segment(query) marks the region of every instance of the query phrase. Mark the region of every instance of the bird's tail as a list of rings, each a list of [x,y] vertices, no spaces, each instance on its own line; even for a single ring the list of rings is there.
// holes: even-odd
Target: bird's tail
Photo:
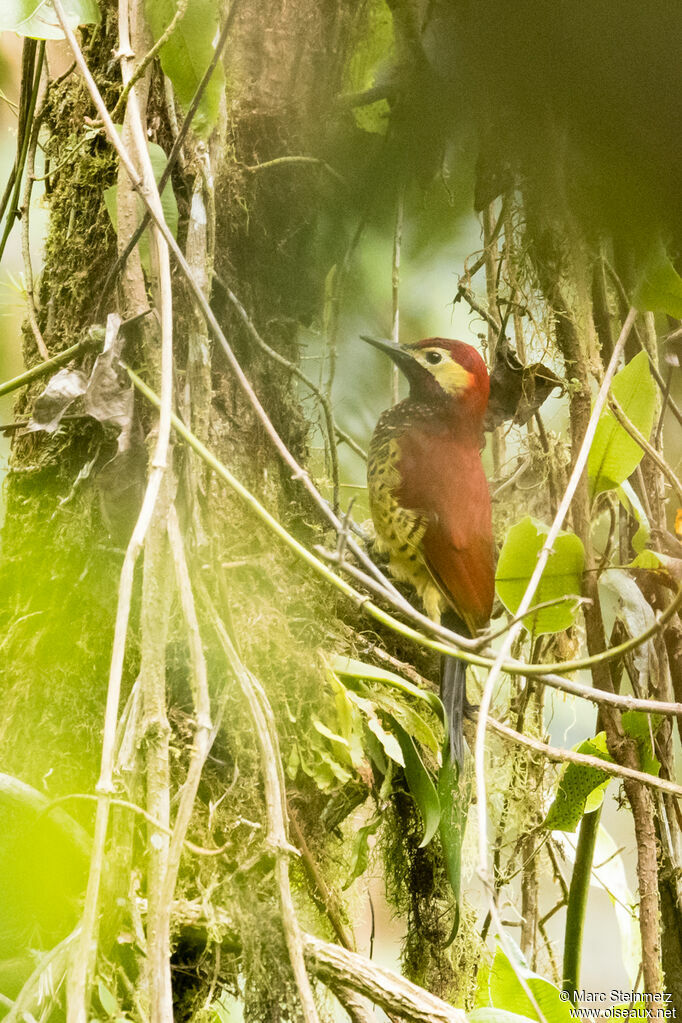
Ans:
[[[466,698],[466,662],[444,654],[441,658],[440,671],[440,696],[445,710],[449,739],[450,757],[452,762],[457,764],[461,768],[464,756],[463,731],[463,721]]]
[[[447,655],[442,655],[440,665],[440,694],[446,715],[449,738],[450,759],[452,763],[462,767],[464,756],[463,719],[470,707],[466,694],[466,662]],[[469,631],[454,610],[447,608],[442,617],[442,624],[453,631],[468,635]]]

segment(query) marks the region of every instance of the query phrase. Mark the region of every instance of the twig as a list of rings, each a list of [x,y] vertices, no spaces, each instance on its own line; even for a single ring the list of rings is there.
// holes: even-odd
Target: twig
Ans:
[[[156,829],[171,837],[173,833],[173,829],[165,825],[144,808],[128,800],[112,797],[110,805],[126,809],[141,816]],[[197,844],[188,839],[184,839],[183,844],[190,851],[196,855],[206,857],[215,857],[223,854],[229,847],[230,843],[226,843],[222,846],[211,849]],[[49,801],[42,812],[49,813],[52,808],[72,800],[78,800],[97,801],[98,796],[87,793],[69,793]]]
[[[33,124],[28,128],[30,139],[26,159],[26,171],[20,209],[21,219],[21,242],[25,284],[29,322],[33,333],[40,356],[46,361],[51,357],[39,327],[34,294],[34,282],[30,246],[30,207],[32,190],[35,178],[35,158],[44,109],[44,101],[40,109],[35,114]]]
[[[287,359],[265,342],[242,304],[227,284],[216,275],[215,279],[237,311],[249,333],[258,346],[277,362],[286,368],[316,395],[321,404],[325,420],[331,463],[333,504],[334,512],[338,510],[339,478],[338,454],[335,435],[337,431],[330,399],[296,364]]]
[[[6,216],[4,229],[0,242],[0,260],[1,260],[16,217],[19,213],[18,205],[22,181],[32,130],[33,117],[37,102],[40,82],[45,54],[45,42],[41,41],[38,48],[38,55],[31,85],[30,97],[27,102],[25,119],[21,121],[19,127],[20,137],[18,141],[19,150],[17,156],[13,173],[14,177],[10,175],[0,214]],[[24,43],[25,48],[31,42],[35,48],[35,41],[26,39]],[[22,75],[22,94],[25,83]],[[24,74],[27,70],[25,65]]]
[[[242,165],[243,169],[251,173],[255,173],[267,169],[284,165],[301,164],[315,165],[320,167],[347,189],[349,188],[348,183],[343,176],[324,160],[316,157],[300,155],[286,155],[254,165]]]
[[[275,866],[285,940],[301,1003],[303,1017],[306,1023],[320,1023],[305,963],[303,940],[291,893],[288,860],[291,850],[286,831],[286,798],[278,738],[271,709],[265,693],[255,678],[242,662],[223,623],[206,593],[205,601],[210,619],[231,670],[234,674],[245,698],[253,721],[260,755],[268,822],[268,840],[275,857]]]
[[[574,763],[581,766],[594,768],[614,777],[631,779],[651,788],[665,792],[678,799],[682,798],[682,786],[662,778],[626,767],[611,761],[604,760],[596,756],[550,746],[530,736],[522,734],[488,716],[487,724],[490,729],[518,744],[540,753],[548,759],[560,763]]]
[[[295,842],[300,852],[302,863],[308,876],[318,893],[323,903],[325,912],[333,928],[339,942],[348,950],[355,950],[356,945],[353,936],[344,923],[336,909],[338,899],[330,889],[311,853],[303,833],[295,815],[289,806],[288,811],[288,818]]]
[[[10,1011],[4,1018],[3,1023],[23,1023],[30,1018],[30,1010],[40,1004],[43,978],[49,969],[54,983],[56,977],[62,978],[67,968],[68,960],[75,942],[79,934],[79,929],[75,928],[68,936],[42,956],[32,973],[24,983]]]

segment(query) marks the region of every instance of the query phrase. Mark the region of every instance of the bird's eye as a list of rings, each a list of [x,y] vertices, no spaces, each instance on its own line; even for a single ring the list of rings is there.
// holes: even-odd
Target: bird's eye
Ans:
[[[439,364],[442,360],[442,354],[436,351],[428,351],[425,357],[428,364],[435,365]]]

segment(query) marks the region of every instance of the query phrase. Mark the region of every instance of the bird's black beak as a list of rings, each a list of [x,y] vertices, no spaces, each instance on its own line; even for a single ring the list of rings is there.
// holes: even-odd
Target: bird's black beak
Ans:
[[[361,339],[374,347],[388,356],[403,372],[409,380],[414,367],[418,365],[410,353],[392,340],[381,338],[376,338],[365,335],[360,335]]]

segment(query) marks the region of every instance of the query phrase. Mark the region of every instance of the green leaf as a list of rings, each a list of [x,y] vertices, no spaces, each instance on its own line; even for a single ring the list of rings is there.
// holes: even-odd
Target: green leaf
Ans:
[[[491,1008],[502,1009],[515,1016],[537,1021],[539,1017],[518,979],[517,972],[523,977],[540,1009],[548,1023],[573,1023],[569,1003],[561,1001],[559,989],[551,983],[528,969],[522,961],[515,962],[516,972],[505,952],[498,946],[487,980],[487,992]]]
[[[358,831],[354,842],[351,863],[351,868],[350,877],[343,887],[345,891],[360,876],[366,871],[369,860],[369,840],[370,836],[375,834],[379,827],[381,822],[381,816],[377,815],[367,824],[361,827]]]
[[[178,208],[171,182],[168,181],[161,196],[161,204],[165,220],[173,236],[177,236],[178,218]],[[155,179],[158,183],[164,171],[167,161],[166,155],[161,147],[155,143],[149,141],[148,149]],[[118,233],[117,213],[117,185],[112,185],[104,191],[104,201],[115,231]],[[143,233],[138,244],[142,266],[148,277],[151,273],[151,262],[148,230]],[[144,208],[141,200],[137,198],[138,216],[138,223],[143,219]],[[121,129],[117,126],[119,133]]]
[[[108,988],[101,979],[98,982],[98,992],[99,1000],[106,1014],[110,1017],[117,1017],[120,1013],[120,1008],[117,1000],[113,993]]]
[[[658,715],[650,715],[637,711],[627,711],[622,716],[622,723],[625,733],[636,740],[640,756],[641,770],[655,776],[659,775],[661,765],[654,754],[651,739],[651,733],[655,733],[662,718]]]
[[[437,737],[427,720],[410,706],[389,694],[375,687],[371,690],[367,689],[367,693],[379,708],[392,716],[413,738],[436,754],[441,748],[442,740]]]
[[[44,0],[3,0],[0,15],[0,31],[11,31],[25,37],[40,39],[63,39],[64,35],[52,5]],[[96,0],[63,0],[63,6],[68,24],[74,29],[83,24],[99,24],[101,16]]]
[[[619,486],[633,473],[643,457],[642,449],[620,424],[609,409],[605,409],[601,415],[589,454],[587,464],[592,498],[602,492]],[[628,418],[647,439],[651,433],[656,405],[656,388],[650,370],[648,356],[642,350],[613,379],[611,391]]]
[[[615,491],[626,510],[637,520],[638,528],[631,541],[633,549],[638,553],[643,552],[651,536],[651,529],[647,514],[638,496],[629,482],[625,481]]]
[[[365,32],[357,43],[346,72],[346,86],[350,92],[363,92],[376,84],[377,73],[389,61],[394,49],[394,32],[391,12],[385,0],[371,0],[367,7]],[[372,133],[385,134],[388,123],[390,108],[386,99],[380,99],[375,103],[354,107],[352,111],[356,124],[361,130]]]
[[[459,903],[461,883],[461,856],[468,812],[471,799],[471,779],[467,771],[460,771],[457,765],[451,762],[450,757],[446,753],[438,778],[438,792],[440,807],[440,823],[439,830],[446,872],[456,903]],[[457,926],[456,917],[455,930]]]
[[[214,42],[218,29],[218,5],[215,0],[189,0],[186,11],[160,52],[160,60],[164,72],[171,81],[178,101],[185,110],[189,107],[196,90],[214,55]],[[204,138],[209,135],[217,120],[224,83],[224,73],[222,65],[219,61],[202,95],[193,123],[193,129]],[[170,23],[177,10],[176,0],[146,0],[145,7],[149,24],[155,41],[159,39]]]
[[[385,730],[375,714],[367,719],[367,726],[379,741],[385,752],[389,758],[403,767],[405,767],[404,759],[400,744],[395,736]]]
[[[646,271],[635,295],[635,304],[638,309],[665,313],[676,318],[682,318],[682,279],[661,247]]]
[[[410,695],[421,701],[427,703],[438,715],[442,721],[444,713],[441,701],[435,693],[423,690],[395,673],[355,659],[341,655],[333,655],[328,662],[338,675],[372,681],[381,682]]]
[[[533,605],[565,597],[561,603],[540,610],[524,618],[524,628],[537,634],[559,632],[571,626],[574,622],[577,605],[576,597],[580,595],[584,560],[584,548],[579,538],[572,533],[562,532],[556,539],[533,601]],[[508,531],[499,559],[496,575],[497,593],[507,609],[515,615],[523,597],[549,530],[547,526],[527,516]]]
[[[393,726],[403,754],[405,765],[405,774],[410,792],[418,807],[424,823],[424,832],[419,847],[423,848],[430,842],[439,827],[441,812],[439,796],[434,784],[420,757],[414,742],[411,737],[401,726],[397,721],[393,721]]]
[[[554,800],[542,825],[549,830],[575,831],[584,813],[597,809],[603,798],[603,794],[611,779],[611,775],[592,767],[568,762],[563,774]],[[591,755],[612,762],[607,750],[605,732],[600,732],[595,738],[584,741],[575,748],[577,752]]]

